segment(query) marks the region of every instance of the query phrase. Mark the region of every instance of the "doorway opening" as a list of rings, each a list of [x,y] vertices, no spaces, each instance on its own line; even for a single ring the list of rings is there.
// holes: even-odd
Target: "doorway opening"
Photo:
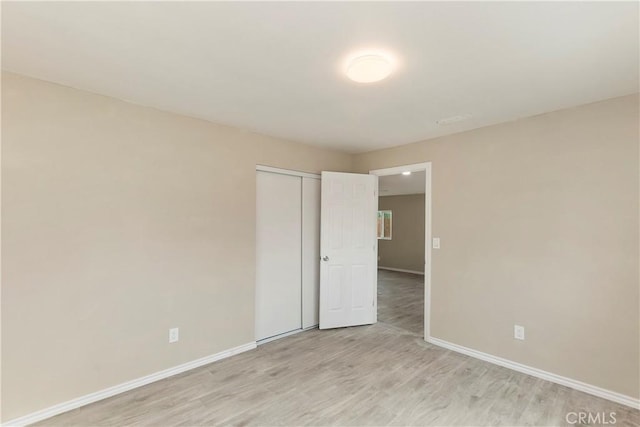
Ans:
[[[377,224],[378,244],[377,297],[378,320],[416,335],[424,336],[425,340],[429,337],[429,323],[431,252],[431,163],[423,163],[370,171],[370,174],[379,176],[378,187],[378,219]]]

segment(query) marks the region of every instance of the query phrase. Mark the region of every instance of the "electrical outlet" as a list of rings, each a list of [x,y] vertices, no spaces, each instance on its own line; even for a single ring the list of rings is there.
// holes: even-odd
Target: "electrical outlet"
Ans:
[[[434,237],[432,240],[432,248],[435,249],[440,249],[440,238]]]
[[[170,329],[169,330],[169,343],[174,343],[178,341],[179,341],[179,328],[172,328]]]
[[[520,340],[525,340],[525,328],[522,326],[518,325],[514,325],[514,338]]]

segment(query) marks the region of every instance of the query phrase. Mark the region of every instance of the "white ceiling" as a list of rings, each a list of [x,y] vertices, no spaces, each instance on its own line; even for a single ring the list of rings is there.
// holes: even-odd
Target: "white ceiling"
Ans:
[[[382,196],[401,195],[418,194],[425,194],[426,176],[425,171],[417,171],[407,176],[400,174],[396,175],[380,176],[379,179],[379,195]]]
[[[215,2],[6,2],[2,3],[2,66],[7,70],[138,103],[296,141],[354,152],[367,151],[421,140],[581,104],[637,92],[639,68],[639,2]],[[400,57],[400,68],[393,76],[378,84],[360,85],[348,81],[340,71],[341,61],[350,51],[370,47],[386,48]],[[447,125],[435,124],[438,119],[471,114],[467,120]]]

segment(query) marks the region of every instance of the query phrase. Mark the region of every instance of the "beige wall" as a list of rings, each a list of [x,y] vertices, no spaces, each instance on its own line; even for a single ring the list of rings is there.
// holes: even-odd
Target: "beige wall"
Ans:
[[[638,398],[639,392],[639,209],[639,98],[632,95],[427,141],[356,156],[353,163],[357,172],[428,161],[432,162],[432,184],[433,236],[441,238],[441,249],[433,251],[431,334],[438,338]],[[513,324],[526,326],[526,342],[513,340]]]
[[[424,243],[425,231],[425,194],[408,195],[385,196],[379,197],[378,210],[392,210],[392,240],[378,240],[378,246],[379,266],[400,269],[424,272],[424,257],[425,247]]]
[[[255,165],[261,164],[313,172],[328,170],[348,171],[351,167],[351,156],[291,143],[15,75],[2,74],[2,374],[2,421],[9,419],[254,340],[255,210]],[[180,342],[168,345],[168,328],[180,326]]]

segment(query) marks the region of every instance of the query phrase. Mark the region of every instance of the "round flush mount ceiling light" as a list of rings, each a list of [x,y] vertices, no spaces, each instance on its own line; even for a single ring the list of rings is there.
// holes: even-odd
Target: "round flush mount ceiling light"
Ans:
[[[346,63],[345,71],[348,78],[359,83],[372,83],[380,81],[388,77],[394,70],[396,66],[394,58],[386,52],[376,51],[360,52],[350,56]]]

